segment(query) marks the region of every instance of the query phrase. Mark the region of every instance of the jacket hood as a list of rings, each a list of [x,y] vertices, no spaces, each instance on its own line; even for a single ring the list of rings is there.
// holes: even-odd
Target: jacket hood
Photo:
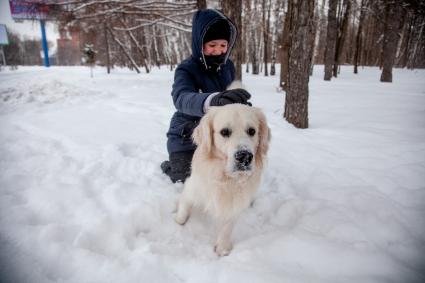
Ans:
[[[199,10],[194,14],[192,24],[192,56],[198,60],[208,69],[203,52],[203,39],[209,27],[216,22],[223,19],[227,21],[229,25],[230,29],[230,39],[227,52],[225,56],[224,63],[225,64],[230,55],[235,43],[237,35],[237,29],[233,22],[227,17],[218,10],[210,9],[205,9],[203,10]]]

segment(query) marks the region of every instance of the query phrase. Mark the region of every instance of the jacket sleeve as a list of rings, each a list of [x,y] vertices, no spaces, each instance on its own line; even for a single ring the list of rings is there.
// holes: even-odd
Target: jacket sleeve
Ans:
[[[193,116],[202,117],[204,114],[204,102],[211,93],[200,93],[198,88],[196,86],[196,82],[195,78],[188,70],[183,67],[179,66],[175,72],[174,82],[172,92],[173,101],[175,106],[179,112]]]

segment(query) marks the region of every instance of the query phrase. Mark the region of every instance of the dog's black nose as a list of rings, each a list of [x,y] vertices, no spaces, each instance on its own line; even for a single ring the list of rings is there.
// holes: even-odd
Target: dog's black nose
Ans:
[[[235,160],[237,161],[238,169],[242,170],[246,170],[249,168],[247,168],[251,163],[253,158],[253,154],[249,151],[245,150],[239,150],[241,151],[237,151],[234,156]]]

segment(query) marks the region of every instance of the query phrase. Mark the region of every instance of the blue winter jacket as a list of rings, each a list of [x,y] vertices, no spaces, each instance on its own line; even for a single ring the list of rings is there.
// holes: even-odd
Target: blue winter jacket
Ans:
[[[177,110],[172,117],[167,135],[168,139],[167,144],[167,148],[169,153],[193,150],[197,147],[193,143],[191,138],[193,130],[197,125],[204,114],[204,103],[208,96],[213,93],[223,91],[227,88],[235,78],[235,69],[233,63],[229,58],[230,53],[234,45],[237,34],[237,30],[234,24],[224,15],[220,11],[208,9],[197,11],[194,16],[192,24],[192,55],[180,63],[175,72],[174,82],[171,95],[175,106]],[[216,71],[210,70],[205,62],[203,51],[203,37],[210,26],[215,22],[222,19],[227,20],[230,26],[231,34],[227,52],[225,57],[224,64]]]

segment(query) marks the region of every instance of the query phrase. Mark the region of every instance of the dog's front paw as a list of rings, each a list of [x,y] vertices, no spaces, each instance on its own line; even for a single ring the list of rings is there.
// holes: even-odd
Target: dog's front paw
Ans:
[[[214,248],[215,253],[219,256],[225,256],[229,255],[233,247],[232,242],[228,241],[229,242],[221,242],[216,244]]]
[[[177,211],[175,216],[175,220],[178,224],[183,225],[186,223],[190,216],[191,206],[184,202],[179,202],[177,206]]]
[[[175,217],[175,222],[181,225],[184,225],[187,221],[189,217],[188,215],[184,215],[177,213]]]

